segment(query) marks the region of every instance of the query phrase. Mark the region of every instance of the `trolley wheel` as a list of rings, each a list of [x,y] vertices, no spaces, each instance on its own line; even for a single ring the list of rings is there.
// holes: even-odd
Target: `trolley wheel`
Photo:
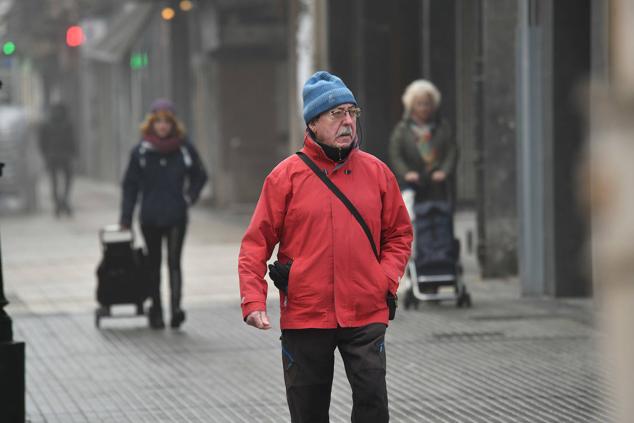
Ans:
[[[96,328],[100,328],[100,321],[102,317],[109,316],[110,314],[110,310],[109,306],[101,306],[96,309],[95,314],[95,324]]]

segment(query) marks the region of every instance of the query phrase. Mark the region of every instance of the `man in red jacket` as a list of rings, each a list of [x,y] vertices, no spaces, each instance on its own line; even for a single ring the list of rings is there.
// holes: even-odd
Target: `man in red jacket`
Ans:
[[[293,423],[320,423],[329,421],[329,409],[334,363],[334,349],[339,349],[353,393],[352,423],[381,423],[389,421],[387,392],[385,383],[386,357],[384,338],[388,320],[388,300],[394,298],[411,249],[412,227],[394,175],[383,162],[359,149],[356,121],[361,112],[352,93],[341,79],[321,70],[308,79],[303,89],[304,117],[307,126],[302,151],[354,205],[368,229],[367,233],[348,208],[298,155],[293,155],[277,165],[267,177],[251,221],[242,241],[239,259],[239,271],[242,313],[246,323],[260,329],[272,328],[266,312],[267,283],[264,278],[268,261],[275,246],[279,244],[277,262],[269,267],[271,277],[280,291],[282,357],[288,404]]]

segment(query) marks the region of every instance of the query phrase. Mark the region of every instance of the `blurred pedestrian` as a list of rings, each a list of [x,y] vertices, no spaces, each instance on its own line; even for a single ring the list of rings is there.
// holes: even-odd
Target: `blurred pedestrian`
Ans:
[[[425,201],[453,201],[451,190],[458,154],[457,148],[448,123],[440,117],[439,108],[441,101],[441,94],[434,84],[426,80],[418,79],[409,84],[402,97],[404,108],[404,115],[391,134],[389,149],[390,162],[399,182],[411,216],[413,216],[413,204]]]
[[[149,113],[141,126],[141,140],[131,151],[129,164],[124,177],[122,186],[123,190],[120,224],[123,228],[130,228],[135,205],[141,196],[140,217],[140,225],[147,249],[147,270],[151,288],[151,306],[149,310],[149,323],[152,328],[160,329],[165,327],[163,316],[160,291],[162,244],[164,238],[167,243],[167,254],[171,300],[171,328],[178,328],[186,319],[185,313],[181,306],[182,286],[181,256],[188,220],[188,208],[196,202],[207,179],[206,171],[193,144],[187,141],[184,126],[176,116],[173,104],[169,100],[160,99],[153,102]]]
[[[73,163],[77,154],[77,148],[73,125],[70,120],[66,105],[60,102],[51,105],[46,119],[39,129],[39,147],[48,172],[51,184],[51,192],[55,216],[59,217],[63,214],[71,216],[73,212],[70,202],[70,198],[73,175]]]
[[[271,328],[266,308],[267,284],[264,278],[268,261],[275,246],[279,244],[276,262],[269,266],[270,276],[280,291],[282,360],[288,403],[292,422],[328,422],[335,349],[339,349],[353,393],[352,422],[389,422],[386,382],[386,354],[384,340],[389,315],[393,310],[397,288],[410,252],[412,229],[395,177],[386,165],[373,156],[360,150],[356,119],[360,114],[356,99],[341,79],[321,70],[308,79],[303,90],[305,131],[302,152],[283,160],[266,178],[250,224],[243,238],[239,258],[239,270],[242,313],[247,324],[260,329]],[[359,213],[360,219],[356,218],[325,180],[335,185]]]

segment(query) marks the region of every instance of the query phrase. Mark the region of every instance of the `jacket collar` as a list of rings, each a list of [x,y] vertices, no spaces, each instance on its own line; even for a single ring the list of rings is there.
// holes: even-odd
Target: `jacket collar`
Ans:
[[[311,159],[326,163],[330,165],[341,165],[348,162],[350,159],[357,151],[359,149],[356,140],[352,148],[352,149],[345,160],[339,164],[328,157],[320,146],[315,142],[308,132],[307,130],[304,135],[304,145],[301,151],[308,155]]]

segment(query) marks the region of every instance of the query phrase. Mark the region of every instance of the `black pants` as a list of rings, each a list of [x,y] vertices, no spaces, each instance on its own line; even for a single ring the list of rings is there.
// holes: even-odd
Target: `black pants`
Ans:
[[[69,161],[52,161],[47,164],[51,185],[51,193],[56,216],[58,216],[62,213],[66,213],[70,215],[72,212],[70,205],[70,193],[73,175],[72,168],[72,163]]]
[[[161,298],[160,294],[161,276],[162,246],[163,239],[167,240],[167,253],[170,287],[171,311],[172,315],[181,308],[182,285],[181,258],[186,229],[186,223],[176,225],[167,227],[163,227],[148,225],[141,225],[142,232],[144,237],[148,253],[147,266],[148,275],[150,282],[152,305],[158,309],[161,309]]]
[[[287,397],[292,423],[329,423],[329,409],[334,368],[334,349],[338,348],[342,357],[353,395],[352,423],[385,423],[389,421],[387,389],[385,380],[386,372],[386,357],[384,339],[386,328],[385,324],[371,324],[367,326],[355,328],[282,330],[282,359]]]

